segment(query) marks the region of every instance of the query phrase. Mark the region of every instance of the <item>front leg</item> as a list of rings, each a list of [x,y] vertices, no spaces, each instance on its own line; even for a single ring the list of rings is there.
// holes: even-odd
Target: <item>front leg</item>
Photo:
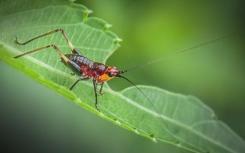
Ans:
[[[104,83],[101,83],[100,90],[99,89],[99,94],[102,95],[104,94],[103,89],[103,87]]]
[[[93,79],[94,95],[95,95],[95,107],[99,112],[100,110],[99,111],[97,104],[98,106],[97,93],[97,84],[95,79]]]

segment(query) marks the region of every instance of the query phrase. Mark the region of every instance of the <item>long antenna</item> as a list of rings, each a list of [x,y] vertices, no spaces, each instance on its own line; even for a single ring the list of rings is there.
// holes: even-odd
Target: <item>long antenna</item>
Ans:
[[[170,55],[183,53],[187,51],[193,50],[199,48],[213,43],[224,39],[227,38],[237,32],[232,32],[234,33],[231,33],[218,37],[217,38],[202,42],[193,46],[178,50],[177,50],[173,53],[168,54],[167,56],[171,56]],[[133,69],[138,68],[138,69],[143,68],[147,65],[150,65],[164,60],[168,58],[165,56],[166,57],[161,57],[154,60],[149,61],[143,64],[137,65],[129,68],[123,71],[128,71]]]
[[[147,100],[147,101],[151,103],[151,104],[154,108],[157,112],[157,110],[155,106],[152,102],[140,88],[134,83],[130,80],[124,76],[120,75],[119,75],[116,77],[122,78],[127,81],[137,89]]]

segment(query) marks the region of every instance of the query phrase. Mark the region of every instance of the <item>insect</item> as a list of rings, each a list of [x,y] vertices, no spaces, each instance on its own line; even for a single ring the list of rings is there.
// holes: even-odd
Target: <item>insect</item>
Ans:
[[[49,48],[53,48],[54,50],[59,56],[64,64],[71,68],[73,72],[79,76],[79,78],[73,83],[69,89],[71,90],[76,86],[79,81],[85,80],[92,79],[94,91],[95,101],[95,107],[98,111],[99,110],[98,105],[98,92],[101,96],[103,92],[102,93],[104,83],[114,78],[121,78],[127,81],[138,89],[138,90],[150,103],[150,99],[145,95],[143,91],[139,88],[131,81],[126,77],[121,75],[129,70],[137,68],[143,68],[144,66],[152,64],[164,60],[161,57],[143,64],[132,67],[127,70],[119,70],[117,67],[113,66],[109,66],[102,63],[96,62],[91,60],[84,56],[80,54],[78,49],[76,49],[68,38],[67,35],[63,29],[59,28],[54,30],[53,30],[37,36],[28,40],[25,42],[19,42],[17,38],[17,36],[15,42],[19,45],[25,45],[39,38],[59,32],[62,34],[67,44],[71,51],[71,53],[69,54],[65,54],[54,44],[52,44],[34,49],[21,54],[14,57],[14,58],[18,58],[28,54],[34,53]],[[178,50],[174,53],[181,53],[186,51],[195,49],[200,47],[217,41],[225,38],[230,35],[229,33],[229,35],[225,35],[221,37],[204,42],[201,43],[191,47]],[[97,90],[97,86],[100,85],[99,93]]]
[[[16,56],[13,58],[18,58],[28,54],[34,53],[40,51],[42,51],[48,48],[53,48],[54,50],[59,56],[64,64],[70,67],[74,73],[78,75],[79,77],[71,86],[69,89],[71,90],[76,86],[79,81],[84,80],[92,79],[94,91],[95,101],[95,107],[98,111],[99,110],[98,105],[98,95],[97,86],[100,85],[99,94],[102,95],[102,92],[104,83],[114,78],[122,78],[124,79],[133,85],[142,93],[143,93],[134,83],[124,76],[121,75],[126,72],[128,71],[124,70],[119,70],[117,67],[113,66],[109,66],[102,63],[96,62],[95,62],[80,54],[79,53],[78,49],[76,49],[68,38],[67,35],[64,30],[59,28],[45,33],[37,36],[25,42],[19,42],[17,38],[17,36],[15,42],[19,45],[25,45],[39,38],[59,32],[62,34],[68,46],[71,50],[71,54],[64,54],[59,48],[59,47],[54,44],[52,44],[31,50]]]

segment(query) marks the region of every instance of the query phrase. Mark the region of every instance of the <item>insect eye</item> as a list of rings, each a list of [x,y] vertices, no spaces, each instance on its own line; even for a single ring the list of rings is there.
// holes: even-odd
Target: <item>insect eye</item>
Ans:
[[[112,73],[108,73],[109,78],[110,77],[113,77]]]

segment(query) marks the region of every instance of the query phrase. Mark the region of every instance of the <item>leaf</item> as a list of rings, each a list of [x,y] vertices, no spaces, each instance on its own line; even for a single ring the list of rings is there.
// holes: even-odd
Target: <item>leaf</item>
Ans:
[[[119,46],[120,39],[114,33],[109,30],[110,25],[101,19],[94,17],[87,17],[90,12],[85,6],[64,0],[60,1],[54,0],[50,2],[46,0],[40,1],[30,1],[26,0],[6,1],[1,0],[0,3],[0,59],[23,72],[39,82],[45,85],[71,100],[73,102],[103,118],[108,120],[139,135],[149,138],[155,141],[167,142],[176,146],[193,152],[202,153],[242,153],[245,149],[245,142],[227,126],[222,122],[218,120],[214,112],[195,97],[172,93],[155,87],[145,86],[139,86],[150,100],[147,100],[136,88],[132,87],[126,89],[120,92],[113,91],[107,85],[104,90],[105,94],[99,97],[99,107],[101,112],[97,111],[94,106],[94,95],[91,81],[82,82],[72,91],[68,90],[69,86],[76,80],[77,76],[70,75],[72,71],[62,64],[54,51],[50,49],[29,56],[25,56],[19,59],[11,58],[22,52],[50,44],[55,44],[65,53],[69,53],[69,49],[66,44],[61,34],[56,34],[42,38],[24,46],[19,46],[14,43],[15,35],[22,41],[27,40],[39,34],[58,28],[63,28],[76,48],[80,49],[80,53],[95,61],[104,62]]]

